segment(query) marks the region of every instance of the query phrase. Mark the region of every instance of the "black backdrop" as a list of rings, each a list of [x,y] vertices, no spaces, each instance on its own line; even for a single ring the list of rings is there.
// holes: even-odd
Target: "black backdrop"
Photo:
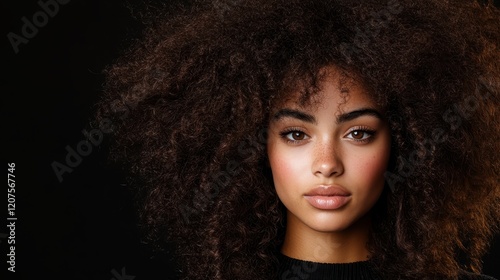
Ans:
[[[130,14],[138,4],[115,0],[104,1],[92,0],[27,0],[22,1],[2,1],[2,18],[6,19],[3,25],[2,54],[2,81],[1,85],[3,129],[5,163],[15,163],[16,197],[15,208],[15,273],[7,271],[9,254],[8,236],[11,230],[6,227],[7,195],[3,195],[0,234],[1,263],[2,274],[8,275],[4,279],[103,279],[108,280],[173,279],[173,268],[168,254],[153,256],[148,248],[140,243],[136,227],[131,194],[121,182],[121,175],[105,167],[105,145],[92,146],[92,151],[78,162],[70,173],[63,174],[61,183],[50,166],[54,161],[65,163],[68,149],[76,149],[85,136],[81,131],[86,128],[92,105],[97,99],[103,80],[100,70],[119,55],[120,50],[127,46],[131,38],[139,35],[141,25]],[[488,254],[484,259],[484,273],[500,279],[500,243],[497,237]],[[27,38],[21,43],[11,32],[21,36],[25,23],[23,16],[31,22],[34,16],[43,9],[39,3],[58,3],[58,9],[52,8],[52,15],[38,16],[36,29],[26,29]],[[15,40],[14,47],[10,40]]]

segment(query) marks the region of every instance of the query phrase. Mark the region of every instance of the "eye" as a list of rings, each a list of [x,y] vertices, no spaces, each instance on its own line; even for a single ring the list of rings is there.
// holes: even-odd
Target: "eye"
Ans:
[[[289,142],[294,143],[308,139],[309,137],[307,134],[299,130],[293,129],[295,130],[287,130],[280,133],[281,137]]]
[[[371,130],[364,128],[356,128],[352,130],[346,135],[346,138],[351,139],[355,141],[362,142],[369,141],[374,134],[375,132],[372,130]]]
[[[305,133],[299,131],[295,131],[287,134],[286,137],[290,140],[304,140],[306,136]]]
[[[358,140],[363,139],[367,136],[367,133],[363,131],[359,130],[355,130],[356,131],[352,131],[350,134],[352,137],[353,138]]]

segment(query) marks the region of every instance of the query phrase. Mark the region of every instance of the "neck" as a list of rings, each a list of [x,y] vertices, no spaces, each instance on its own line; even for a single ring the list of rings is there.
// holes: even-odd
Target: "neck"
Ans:
[[[367,215],[359,220],[348,228],[341,231],[329,232],[322,232],[314,230],[298,220],[298,218],[291,213],[287,213],[287,225],[284,243],[281,250],[283,254],[289,257],[302,260],[324,263],[345,263],[361,261],[365,261],[369,259],[369,253],[366,245],[369,239],[370,229],[370,217]]]

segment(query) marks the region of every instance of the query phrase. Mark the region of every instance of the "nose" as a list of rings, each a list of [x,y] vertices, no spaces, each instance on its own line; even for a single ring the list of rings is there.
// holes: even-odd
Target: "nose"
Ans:
[[[344,172],[344,168],[342,164],[340,152],[336,147],[334,142],[330,140],[322,143],[318,143],[317,147],[314,152],[314,159],[312,167],[312,170],[315,176],[332,177],[339,176]]]

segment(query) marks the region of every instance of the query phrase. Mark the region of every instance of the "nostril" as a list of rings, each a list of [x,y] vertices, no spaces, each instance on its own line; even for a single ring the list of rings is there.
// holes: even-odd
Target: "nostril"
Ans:
[[[343,169],[341,164],[340,161],[333,156],[329,156],[331,157],[323,157],[317,160],[313,166],[313,173],[316,175],[321,175],[326,177],[335,176],[341,173]]]

